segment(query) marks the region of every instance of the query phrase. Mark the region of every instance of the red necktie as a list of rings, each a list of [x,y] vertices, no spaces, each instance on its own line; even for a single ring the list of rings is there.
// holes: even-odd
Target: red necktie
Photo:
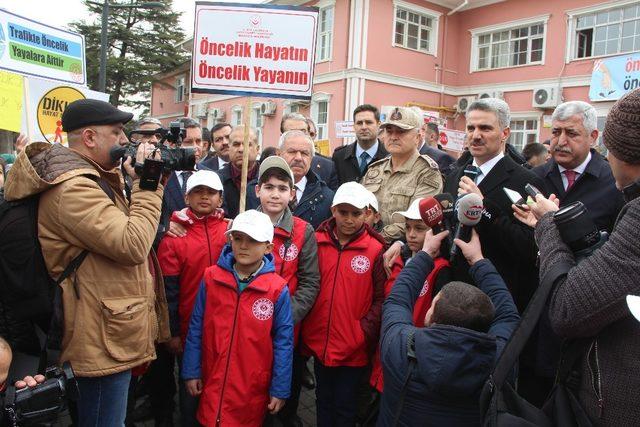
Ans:
[[[565,170],[564,173],[567,179],[567,186],[566,190],[568,191],[574,184],[576,179],[577,172],[573,170]]]

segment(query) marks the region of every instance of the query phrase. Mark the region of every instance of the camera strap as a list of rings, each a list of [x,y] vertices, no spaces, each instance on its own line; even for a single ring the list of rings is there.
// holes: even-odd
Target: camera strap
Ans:
[[[5,395],[4,404],[4,409],[7,415],[11,427],[17,427],[18,425],[17,419],[17,415],[15,411],[15,394],[16,390],[14,386],[9,386],[6,391]]]

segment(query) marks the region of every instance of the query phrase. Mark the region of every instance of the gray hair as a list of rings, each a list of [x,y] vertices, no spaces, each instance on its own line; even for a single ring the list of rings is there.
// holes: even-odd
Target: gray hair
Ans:
[[[594,107],[588,103],[583,101],[568,101],[557,106],[552,115],[552,120],[566,121],[575,115],[582,115],[583,125],[587,133],[590,134],[597,128],[597,113]]]
[[[510,126],[510,109],[507,103],[503,100],[496,98],[484,98],[473,101],[467,109],[467,113],[476,110],[494,113],[497,117],[500,128],[503,129]]]
[[[283,149],[285,143],[290,139],[297,137],[302,137],[310,143],[311,149],[311,153],[312,157],[315,156],[315,146],[310,136],[307,134],[299,130],[292,130],[285,132],[280,136],[278,144],[278,149],[281,150]]]
[[[280,127],[281,134],[282,133],[284,132],[284,124],[287,120],[302,121],[306,123],[307,125],[308,130],[309,128],[309,124],[308,126],[307,118],[303,115],[299,113],[290,113],[283,115],[283,116],[281,120]]]
[[[249,127],[249,138],[252,139],[254,144],[258,146],[258,134],[256,129],[252,127]],[[234,127],[233,127],[231,132],[230,134],[237,132],[235,131],[240,131],[244,132],[245,125],[239,125]]]
[[[161,121],[155,118],[151,117],[144,117],[146,118],[141,118],[136,124],[138,127],[147,124],[153,124],[159,126],[157,127],[162,127],[162,125]]]
[[[195,128],[201,128],[201,127],[200,123],[193,119],[188,117],[183,117],[178,120],[182,125],[184,129]]]

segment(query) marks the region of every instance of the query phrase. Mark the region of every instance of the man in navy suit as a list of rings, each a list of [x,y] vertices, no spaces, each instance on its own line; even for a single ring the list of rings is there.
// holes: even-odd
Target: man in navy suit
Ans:
[[[315,154],[311,160],[311,170],[319,176],[321,180],[325,182],[329,188],[335,191],[339,185],[334,163],[330,158],[323,156],[319,154]],[[310,129],[308,121],[303,115],[296,113],[290,113],[283,116],[280,127],[281,134],[291,130],[296,130],[301,131],[310,136]]]
[[[206,158],[206,159],[201,162],[199,166],[203,166],[213,171],[217,171],[223,168],[229,161],[229,136],[232,130],[232,126],[228,123],[219,123],[211,128],[211,142],[215,154]]]
[[[438,143],[439,139],[439,128],[437,124],[432,122],[428,122],[422,128],[424,141],[419,150],[420,154],[429,156],[437,163],[440,170],[443,175],[447,174],[450,168],[451,164],[455,162],[454,158],[441,149]]]

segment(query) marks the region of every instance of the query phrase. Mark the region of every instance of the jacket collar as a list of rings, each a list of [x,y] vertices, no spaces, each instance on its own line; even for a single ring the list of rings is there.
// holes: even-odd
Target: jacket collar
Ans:
[[[566,193],[558,165],[554,159],[550,159],[546,164],[542,166],[544,175],[553,185],[555,187],[553,192],[560,197]],[[591,159],[587,165],[582,175],[590,175],[597,179],[601,178],[606,171],[608,165],[602,156],[595,150],[591,148]],[[581,177],[580,176],[576,182],[580,181]]]
[[[339,242],[335,234],[336,223],[335,218],[331,217],[319,225],[317,231],[322,232],[317,237],[318,243],[331,243],[337,247],[342,249],[349,248],[364,248],[368,247],[363,238],[367,234],[371,237],[379,241],[386,247],[385,239],[377,232],[366,224],[353,236],[348,243],[341,247]]]
[[[189,207],[186,207],[181,210],[173,212],[171,217],[171,221],[179,223],[183,225],[188,226],[198,223],[203,223],[207,220],[222,220],[224,217],[224,209],[218,208],[211,213],[211,214],[200,217],[195,214]]]
[[[274,259],[272,254],[268,254],[263,257],[263,263],[262,268],[251,277],[250,282],[246,289],[250,289],[262,292],[267,292],[269,289],[269,284],[262,281],[256,281],[256,279],[262,275],[275,272]],[[235,261],[231,246],[229,243],[224,246],[217,264],[221,268],[234,277],[234,283],[230,283],[220,277],[220,282],[227,286],[232,287],[237,290],[238,289],[237,284],[238,278],[233,267]]]
[[[392,169],[392,157],[389,157],[389,161],[385,164],[383,169],[383,173],[387,171],[390,173],[410,173],[413,169],[415,163],[420,156],[420,153],[416,150],[410,158],[401,166],[394,171]]]

